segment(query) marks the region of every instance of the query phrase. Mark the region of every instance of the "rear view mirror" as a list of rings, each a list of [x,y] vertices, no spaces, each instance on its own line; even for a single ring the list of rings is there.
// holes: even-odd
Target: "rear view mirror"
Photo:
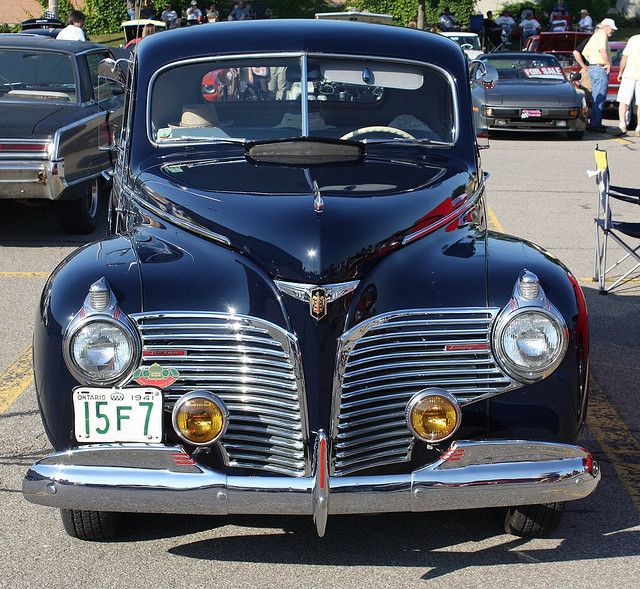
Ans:
[[[107,58],[102,60],[101,60],[98,66],[98,78],[99,82],[106,82],[110,84],[114,84],[124,90],[128,90],[127,81],[129,67],[131,64],[131,60],[121,59],[115,60],[111,58]]]
[[[499,79],[499,75],[497,71],[494,67],[479,60],[473,60],[471,63],[471,73],[472,71],[471,87],[473,88],[479,85],[486,89],[491,89],[495,87]]]

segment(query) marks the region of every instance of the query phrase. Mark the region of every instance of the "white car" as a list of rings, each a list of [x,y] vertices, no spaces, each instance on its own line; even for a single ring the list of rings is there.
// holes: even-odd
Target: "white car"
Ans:
[[[474,59],[483,53],[483,51],[478,34],[470,32],[442,32],[440,34],[449,38],[457,43],[470,59]]]

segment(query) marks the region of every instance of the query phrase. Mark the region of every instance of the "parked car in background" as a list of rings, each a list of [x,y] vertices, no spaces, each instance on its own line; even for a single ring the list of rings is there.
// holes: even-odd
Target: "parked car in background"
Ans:
[[[89,233],[95,228],[100,197],[105,184],[102,173],[112,168],[112,153],[99,150],[99,133],[105,131],[105,124],[116,123],[122,116],[124,94],[114,86],[98,84],[98,63],[112,56],[110,49],[99,44],[71,41],[59,41],[47,36],[19,34],[1,34],[0,39],[0,178],[0,199],[16,199],[36,202],[55,201],[64,230],[70,233]]]
[[[122,26],[125,37],[124,49],[133,50],[142,37],[144,26],[150,25],[153,27],[154,33],[166,30],[167,26],[166,22],[150,19],[137,19],[133,20],[129,20],[122,23]]]
[[[497,69],[499,77],[498,85],[485,92],[475,92],[476,111],[480,121],[479,126],[485,126],[490,131],[506,131],[510,130],[525,131],[560,131],[566,134],[569,139],[581,139],[586,128],[589,111],[585,92],[568,81],[561,65],[552,54],[518,53],[494,53],[482,55],[478,60]]]
[[[526,52],[553,54],[558,60],[564,69],[574,66],[576,63],[572,52],[584,41],[590,39],[591,33],[578,31],[566,31],[562,32],[552,31],[547,31],[528,38],[523,49]]]
[[[483,53],[483,51],[478,34],[470,32],[440,32],[440,34],[456,42],[467,55],[470,59],[474,59]]]
[[[34,18],[23,21],[21,24],[21,33],[38,34],[47,36],[56,37],[60,30],[62,30],[65,26],[63,22],[57,19],[51,18]]]
[[[620,70],[620,63],[623,51],[626,46],[626,42],[614,41],[609,42],[612,66],[609,75],[609,82],[605,104],[605,108],[618,108],[617,95],[619,87],[619,82],[617,78]],[[629,113],[631,113],[633,109],[629,109]]]
[[[33,336],[35,382],[44,428],[56,452],[32,465],[22,484],[26,500],[60,509],[65,530],[75,538],[98,539],[114,535],[127,513],[270,514],[310,516],[321,537],[333,514],[440,511],[500,507],[505,530],[523,536],[547,534],[559,522],[565,502],[588,496],[601,479],[596,459],[579,445],[588,399],[588,329],[585,300],[577,281],[557,259],[532,243],[486,230],[485,188],[472,113],[468,60],[456,45],[434,33],[368,23],[294,19],[237,22],[175,30],[146,38],[135,51],[133,67],[103,64],[114,82],[127,77],[126,123],[114,146],[116,161],[110,223],[112,235],[72,253],[54,272],[44,289]],[[474,71],[474,86],[495,85],[495,70],[481,62]]]

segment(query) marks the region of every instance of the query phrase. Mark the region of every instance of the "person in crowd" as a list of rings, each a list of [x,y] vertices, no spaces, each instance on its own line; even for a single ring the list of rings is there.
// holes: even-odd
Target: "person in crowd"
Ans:
[[[134,20],[136,18],[135,1],[136,0],[126,0],[126,10],[130,20]]]
[[[529,14],[524,14],[524,19],[520,22],[519,27],[521,31],[521,37],[522,47],[524,47],[526,43],[527,38],[534,35],[538,34],[540,28],[540,24],[538,20],[534,17],[532,13],[527,13]]]
[[[552,12],[550,18],[549,23],[549,27],[551,31],[560,31],[558,32],[566,31],[568,27],[566,19],[563,17],[561,12],[557,11],[558,12]]]
[[[581,9],[580,14],[580,19],[577,25],[577,30],[580,31],[593,32],[593,21],[587,9]]]
[[[141,6],[140,15],[140,19],[156,19],[155,7],[149,2],[148,2]]]
[[[69,40],[86,41],[86,37],[83,29],[85,22],[85,16],[80,10],[71,10],[69,13],[67,18],[68,26],[61,30],[57,37],[58,40]]]
[[[606,17],[599,25],[581,52],[583,57],[589,64],[588,71],[591,84],[593,100],[590,121],[588,130],[603,132],[607,129],[602,124],[602,111],[606,99],[611,61],[608,39],[617,28],[614,20]]]
[[[558,0],[556,4],[553,8],[551,12],[557,12],[561,13],[561,16],[565,16],[569,13],[568,12],[567,8],[564,3],[564,0]]]
[[[250,17],[250,11],[243,0],[239,0],[238,4],[234,6],[229,16],[229,20],[248,20]]]
[[[190,6],[187,8],[186,13],[187,24],[188,26],[201,23],[202,17],[202,13],[197,4],[197,0],[191,0]]]
[[[615,134],[618,135],[623,135],[627,133],[627,120],[629,108],[635,95],[635,105],[640,104],[640,33],[630,37],[623,51],[619,71],[617,78],[620,84],[617,96],[617,100],[619,104],[619,124]],[[635,130],[635,136],[640,138],[640,119]]]
[[[161,15],[161,20],[166,23],[168,29],[172,29],[176,28],[180,26],[180,19],[178,16],[177,12],[173,9],[171,4],[167,3],[164,10]]]
[[[206,16],[208,22],[219,22],[220,20],[220,15],[215,3],[213,3],[207,8],[205,12]]]
[[[515,20],[508,9],[504,9],[501,13],[496,22],[502,29],[506,35],[510,39],[516,26]]]
[[[461,29],[457,25],[454,15],[450,11],[450,7],[445,7],[442,13],[439,18],[438,25],[441,30],[446,32],[449,31],[458,31]]]
[[[497,22],[493,20],[493,15],[492,11],[487,11],[486,16],[483,20],[483,30],[485,35],[494,46],[499,46],[503,41],[508,44],[507,37],[502,28]]]

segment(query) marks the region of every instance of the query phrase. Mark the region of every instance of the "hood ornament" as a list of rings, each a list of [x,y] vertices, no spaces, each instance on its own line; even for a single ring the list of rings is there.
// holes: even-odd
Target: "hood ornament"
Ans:
[[[280,291],[299,300],[309,304],[309,311],[311,316],[318,321],[326,316],[328,303],[332,302],[352,292],[357,288],[359,281],[355,281],[325,285],[317,285],[282,281],[276,280],[275,284]]]
[[[319,214],[323,213],[324,207],[324,203],[322,195],[316,180],[314,180],[313,183],[314,207],[315,212]]]

